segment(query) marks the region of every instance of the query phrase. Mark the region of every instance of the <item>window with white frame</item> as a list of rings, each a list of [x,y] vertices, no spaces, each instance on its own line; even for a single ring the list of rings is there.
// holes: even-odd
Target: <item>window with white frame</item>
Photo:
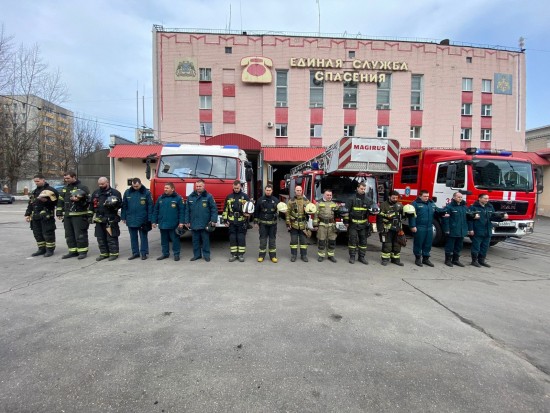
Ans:
[[[391,81],[391,74],[385,74],[385,79],[383,82],[379,82],[377,88],[377,96],[376,109],[390,109],[390,103]]]
[[[411,80],[411,110],[422,110],[422,103],[423,79],[423,75],[412,75]]]
[[[310,107],[313,108],[319,107],[323,107],[324,100],[324,81],[315,79],[315,75],[316,71],[310,71]]]
[[[480,141],[491,141],[492,134],[492,130],[490,129],[481,129],[481,132]]]
[[[389,130],[389,126],[378,126],[377,129],[377,137],[380,138],[387,138],[388,136]]]
[[[461,111],[461,115],[472,115],[472,104],[470,103],[463,103],[462,106]]]
[[[411,126],[410,131],[410,138],[413,139],[420,139],[421,137],[421,127],[419,126]]]
[[[199,108],[202,109],[212,109],[212,96],[210,95],[201,95],[200,97],[199,95],[200,100],[200,104]]]
[[[208,122],[201,122],[200,125],[200,132],[201,136],[212,136],[212,123]]]
[[[199,68],[199,81],[206,82],[210,82],[212,81],[211,72],[211,68]]]
[[[490,104],[482,104],[481,107],[481,116],[485,116],[488,117],[492,116],[492,105]]]
[[[462,140],[469,141],[471,140],[472,129],[470,128],[462,128],[461,131],[460,139]]]
[[[347,137],[355,136],[355,125],[344,125],[344,136]]]
[[[473,79],[471,78],[462,78],[462,91],[473,91]]]
[[[343,106],[345,108],[357,108],[357,82],[350,81],[348,82],[344,82]]]
[[[276,124],[275,130],[276,132],[276,137],[287,137],[288,135],[287,129],[288,131],[288,125],[286,124]]]
[[[311,124],[310,127],[310,137],[322,137],[322,125],[316,124]]]
[[[288,107],[288,70],[276,70],[276,107]]]
[[[482,79],[482,92],[485,93],[491,93],[492,91],[492,80],[488,79]]]

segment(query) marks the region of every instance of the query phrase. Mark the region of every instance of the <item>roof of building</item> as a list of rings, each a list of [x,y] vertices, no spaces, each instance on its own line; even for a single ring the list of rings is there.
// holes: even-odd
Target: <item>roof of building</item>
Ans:
[[[322,153],[326,149],[322,147],[263,147],[263,160],[267,162],[290,162],[288,163],[302,162],[306,161]]]
[[[131,158],[144,159],[153,154],[158,157],[162,149],[162,145],[155,145],[119,144],[114,147],[110,152],[108,156],[114,158]]]

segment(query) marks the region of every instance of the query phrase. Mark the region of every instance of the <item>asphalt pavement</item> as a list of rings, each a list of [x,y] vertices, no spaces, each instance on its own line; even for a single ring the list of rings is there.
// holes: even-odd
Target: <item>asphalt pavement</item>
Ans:
[[[191,261],[191,238],[184,237],[181,262],[154,260],[160,253],[159,232],[153,229],[150,236],[150,259],[127,261],[130,254],[128,231],[122,227],[120,260],[96,262],[97,243],[90,228],[90,257],[82,260],[60,258],[67,251],[61,223],[57,230],[57,248],[53,258],[29,257],[37,248],[31,232],[23,218],[24,202],[11,205],[0,205],[1,250],[0,303],[0,412],[550,412],[550,219],[538,218],[534,235],[492,246],[488,259],[493,268],[450,268],[443,265],[443,249],[435,248],[431,256],[436,268],[415,266],[411,240],[401,253],[405,267],[381,266],[378,236],[369,237],[368,266],[347,263],[347,247],[340,242],[336,249],[337,264],[316,261],[316,246],[309,246],[310,263],[290,262],[289,236],[281,221],[278,237],[278,263],[257,263],[258,231],[248,231],[246,262],[230,262],[227,238],[218,232],[213,241],[212,262]],[[462,261],[469,264],[469,248],[465,248]]]

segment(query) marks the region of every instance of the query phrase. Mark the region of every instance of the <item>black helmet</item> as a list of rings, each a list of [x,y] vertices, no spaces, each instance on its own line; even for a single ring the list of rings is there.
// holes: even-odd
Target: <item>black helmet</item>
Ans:
[[[72,197],[76,197],[80,199],[86,198],[87,197],[87,193],[84,190],[80,189],[75,189],[71,191],[70,196]]]
[[[108,196],[103,205],[108,208],[113,208],[118,209],[120,204],[119,199],[115,196]]]
[[[210,232],[214,232],[216,228],[215,224],[209,223],[205,228],[206,231]]]
[[[176,227],[175,232],[177,236],[181,237],[187,232],[187,228],[185,227],[178,227],[180,226]]]

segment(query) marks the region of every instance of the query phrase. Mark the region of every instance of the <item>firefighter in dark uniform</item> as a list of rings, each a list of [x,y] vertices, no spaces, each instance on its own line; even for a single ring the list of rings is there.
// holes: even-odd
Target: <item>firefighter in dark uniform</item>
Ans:
[[[295,186],[295,197],[288,201],[287,205],[288,209],[286,215],[286,224],[291,236],[290,242],[291,256],[291,262],[296,262],[298,249],[300,247],[300,255],[303,262],[308,262],[307,251],[308,246],[306,236],[304,232],[307,228],[308,215],[305,210],[306,206],[311,203],[307,198],[303,196],[303,190],[301,186]]]
[[[226,197],[222,218],[226,226],[229,226],[229,234],[230,254],[229,263],[238,259],[240,262],[244,262],[244,255],[246,251],[246,235],[248,227],[248,214],[243,213],[243,208],[246,203],[250,201],[249,197],[242,190],[240,180],[233,181],[233,192]]]
[[[86,259],[89,245],[88,240],[88,230],[93,213],[89,210],[90,200],[90,194],[89,189],[78,180],[75,171],[67,171],[64,175],[64,179],[66,186],[60,191],[56,212],[58,219],[63,220],[65,231],[65,238],[70,252],[62,256],[62,259],[77,257],[80,259]]]
[[[254,224],[259,227],[259,255],[257,261],[259,262],[263,262],[265,258],[269,241],[269,256],[271,261],[275,263],[277,262],[276,251],[276,242],[277,226],[278,212],[277,210],[278,198],[272,195],[273,191],[273,187],[271,184],[267,184],[265,188],[265,194],[256,201],[254,217]]]
[[[336,263],[337,261],[334,256],[335,252],[337,234],[335,218],[339,210],[339,205],[332,201],[332,190],[328,189],[325,189],[322,200],[317,203],[317,210],[314,216],[313,225],[317,232],[318,248],[318,261],[322,262],[326,256],[329,261]]]
[[[467,221],[472,242],[471,249],[472,265],[476,267],[492,267],[486,261],[486,257],[490,243],[493,228],[492,221],[499,222],[508,219],[508,214],[504,213],[496,212],[493,206],[489,201],[489,193],[482,193],[478,196],[478,200],[471,206],[469,210],[473,219]]]
[[[377,227],[379,231],[382,244],[381,261],[382,265],[386,266],[391,258],[391,262],[399,266],[403,266],[400,260],[401,244],[398,243],[397,238],[402,229],[403,211],[403,205],[398,200],[400,194],[396,191],[391,191],[389,195],[389,199],[381,204],[380,211],[377,222]]]
[[[32,256],[38,256],[43,255],[48,258],[53,255],[56,244],[55,232],[56,228],[55,217],[55,210],[59,194],[56,189],[52,187],[45,181],[45,177],[41,174],[36,174],[33,180],[36,185],[36,189],[31,193],[25,215],[26,221],[29,222],[34,236],[37,243],[38,249]]]
[[[468,220],[471,216],[461,193],[455,192],[450,203],[446,205],[445,210],[448,217],[443,220],[443,230],[447,237],[445,248],[445,265],[452,267],[455,265],[459,267],[465,267],[459,260],[463,246],[464,237],[468,235],[473,235],[473,231],[469,231],[468,225]]]
[[[350,265],[355,263],[356,255],[358,252],[358,261],[368,266],[366,257],[367,243],[367,239],[370,234],[370,224],[368,220],[370,210],[373,206],[373,201],[371,197],[366,194],[366,183],[361,181],[358,185],[355,195],[345,203],[348,211],[348,217],[344,216],[344,222],[348,228],[348,241],[349,261]]]
[[[93,220],[95,224],[95,233],[98,243],[100,254],[95,261],[100,261],[106,259],[113,261],[119,257],[119,243],[120,229],[119,225],[120,219],[118,212],[122,204],[122,197],[120,192],[110,186],[109,180],[105,177],[99,177],[98,182],[99,188],[92,195],[91,207],[95,216]]]

